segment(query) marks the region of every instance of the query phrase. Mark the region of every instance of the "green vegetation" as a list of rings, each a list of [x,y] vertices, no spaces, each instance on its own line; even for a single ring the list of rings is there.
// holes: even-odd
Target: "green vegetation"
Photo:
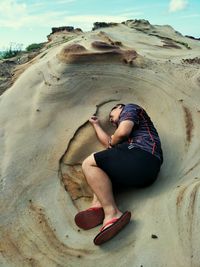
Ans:
[[[43,49],[44,44],[42,43],[32,43],[34,44],[30,44],[30,45],[26,47],[26,51],[28,52],[32,52],[40,50],[42,47]]]
[[[4,51],[1,53],[0,58],[3,59],[8,59],[16,56],[21,53],[23,45],[24,44],[21,44],[11,43],[9,48],[8,48]]]
[[[175,40],[175,42],[180,44],[184,46],[188,49],[192,49],[191,48],[188,44],[188,43],[183,42]]]

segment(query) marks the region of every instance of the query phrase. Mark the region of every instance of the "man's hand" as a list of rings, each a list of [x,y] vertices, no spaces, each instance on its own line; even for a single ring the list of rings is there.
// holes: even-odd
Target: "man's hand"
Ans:
[[[89,120],[89,121],[92,125],[94,128],[98,138],[101,143],[107,148],[108,146],[109,136],[102,128],[100,124],[99,120],[97,116],[92,116]]]
[[[92,116],[89,120],[90,123],[94,125],[95,124],[99,124],[99,120],[97,116]]]
[[[111,135],[110,139],[109,137],[108,148],[112,148],[112,141],[113,135]]]

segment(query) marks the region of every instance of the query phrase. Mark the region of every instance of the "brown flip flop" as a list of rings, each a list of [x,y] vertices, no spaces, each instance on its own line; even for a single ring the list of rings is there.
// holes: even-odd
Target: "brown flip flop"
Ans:
[[[131,212],[127,211],[123,213],[123,215],[119,218],[115,218],[108,222],[101,228],[100,232],[94,239],[94,244],[96,245],[100,245],[107,241],[113,237],[123,228],[130,222],[131,214]],[[111,226],[108,226],[109,225]]]
[[[87,230],[93,228],[102,223],[103,223],[104,216],[104,212],[102,207],[94,207],[80,212],[76,214],[75,219],[74,219],[77,226],[85,230]]]

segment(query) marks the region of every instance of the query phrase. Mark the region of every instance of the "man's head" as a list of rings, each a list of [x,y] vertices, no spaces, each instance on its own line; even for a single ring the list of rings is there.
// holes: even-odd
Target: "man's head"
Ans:
[[[112,108],[109,114],[109,120],[114,126],[118,126],[119,118],[123,108],[124,108],[125,105],[123,104],[118,104]]]

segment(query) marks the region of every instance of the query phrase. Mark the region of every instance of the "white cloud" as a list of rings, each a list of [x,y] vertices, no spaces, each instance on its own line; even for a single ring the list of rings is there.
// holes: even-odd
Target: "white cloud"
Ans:
[[[127,19],[127,17],[125,16],[119,16],[89,15],[91,14],[85,15],[67,15],[66,13],[62,12],[47,12],[49,13],[45,13],[36,15],[25,15],[18,18],[14,17],[14,16],[8,20],[6,20],[2,18],[0,18],[0,25],[1,27],[5,27],[17,29],[25,27],[44,27],[61,26],[65,25],[74,24],[81,26],[82,23],[91,25],[92,23],[97,21],[100,22],[121,22]]]
[[[0,11],[0,27],[10,28],[15,29],[28,28],[45,27],[49,27],[69,25],[82,28],[87,30],[91,29],[93,23],[97,21],[114,22],[122,22],[128,18],[128,14],[118,14],[111,16],[90,14],[80,15],[70,15],[68,11],[61,9],[61,11],[54,11],[50,10],[40,11],[34,9],[44,5],[37,2],[33,3],[31,6],[24,3],[20,3],[15,0],[1,0]],[[64,4],[76,1],[77,0],[58,0],[55,4]]]
[[[171,0],[169,6],[169,10],[170,12],[174,12],[185,9],[187,6],[188,5],[188,1],[186,0]]]
[[[24,3],[18,3],[14,0],[1,0],[0,9],[0,16],[3,17],[11,18],[14,17],[16,18],[18,14],[18,18],[19,17],[27,12],[27,5]]]
[[[84,27],[83,30],[91,29],[93,23],[97,21],[114,22],[121,22],[129,18],[132,13],[132,17],[133,16],[141,12],[133,12],[121,14],[109,15],[111,16],[90,14],[80,15],[70,15],[69,10],[63,9],[55,11],[51,10],[45,10],[45,3],[36,2],[30,5],[26,4],[17,0],[1,0],[0,9],[0,27],[15,29],[27,28],[46,27],[61,26],[66,25],[70,25],[81,28]],[[56,7],[59,4],[65,4],[77,1],[78,0],[60,0],[56,1]],[[41,6],[42,10],[38,10]]]

